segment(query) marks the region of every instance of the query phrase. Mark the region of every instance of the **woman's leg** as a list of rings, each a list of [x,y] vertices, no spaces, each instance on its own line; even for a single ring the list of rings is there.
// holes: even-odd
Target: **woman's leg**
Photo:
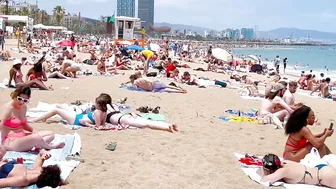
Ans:
[[[299,161],[304,158],[307,154],[309,154],[313,146],[309,143],[307,143],[306,146],[297,152],[296,153],[290,152],[285,153],[284,158],[285,160],[289,160],[297,162],[301,162]]]
[[[9,139],[5,140],[3,144],[7,150],[11,151],[15,151],[22,152],[31,150],[33,147],[45,149],[49,150],[52,149],[63,148],[65,144],[64,143],[50,144],[45,141],[40,135],[36,134],[32,134],[21,138]]]
[[[324,145],[319,148],[318,149],[320,156],[323,157],[326,155],[331,154],[331,152],[329,148],[324,144]]]
[[[274,115],[278,118],[279,118],[280,121],[284,121],[284,119],[287,115],[289,118],[290,115],[288,111],[286,110],[281,110],[272,114]]]
[[[36,134],[40,135],[44,140],[45,142],[49,144],[50,143],[54,140],[55,136],[53,132],[51,131],[39,131],[34,134]]]
[[[45,85],[43,85],[45,84],[41,81],[37,79],[32,79],[34,80],[27,81],[26,84],[31,87],[35,85],[36,86],[40,89],[47,90],[51,90]]]
[[[136,115],[135,116],[131,115],[125,115],[120,119],[120,123],[123,125],[128,125],[140,128],[149,128],[155,130],[160,130],[167,131],[171,132],[178,131],[178,129],[177,125],[173,124],[171,124],[161,121],[157,121],[147,120],[143,118]]]
[[[75,120],[76,116],[76,114],[73,110],[71,111],[63,109],[63,108],[56,107],[42,116],[41,117],[30,120],[28,121],[31,122],[38,122],[43,120],[44,121],[56,115],[59,115],[62,119],[66,120],[69,124],[73,124]]]

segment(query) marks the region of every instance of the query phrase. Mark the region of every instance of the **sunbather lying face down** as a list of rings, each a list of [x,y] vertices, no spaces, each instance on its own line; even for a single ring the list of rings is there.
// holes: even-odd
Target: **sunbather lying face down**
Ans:
[[[68,124],[82,126],[91,127],[97,129],[101,126],[104,126],[105,124],[107,107],[106,106],[107,103],[103,100],[100,96],[96,98],[95,110],[87,113],[88,114],[77,114],[74,110],[74,108],[67,105],[62,104],[58,104],[51,110],[44,115],[38,118],[27,121],[30,122],[35,122],[44,121],[56,115],[59,115],[62,119],[66,120]]]
[[[259,173],[262,177],[261,182],[274,182],[282,180],[287,183],[292,184],[304,184],[322,186],[326,186],[332,188],[336,188],[336,184],[335,180],[336,176],[336,170],[331,166],[323,164],[318,165],[312,168],[307,167],[302,164],[286,160],[282,162],[280,161],[279,157],[273,154],[267,154],[263,159],[263,168]]]
[[[106,122],[115,125],[120,125],[126,128],[130,126],[141,128],[149,128],[155,130],[160,130],[172,132],[178,131],[178,129],[177,125],[168,123],[161,121],[157,121],[149,120],[145,119],[138,115],[133,113],[124,113],[120,111],[118,107],[112,104],[112,98],[107,94],[101,94],[106,100],[108,103],[107,107],[108,109],[108,113],[106,117]]]
[[[12,93],[12,100],[5,104],[2,108],[1,117],[0,116],[1,133],[2,139],[1,143],[6,150],[17,151],[22,152],[31,150],[33,147],[38,148],[48,149],[63,148],[65,144],[63,143],[51,144],[51,142],[54,138],[54,133],[50,131],[43,131],[33,132],[33,129],[27,121],[26,114],[27,108],[26,104],[29,103],[30,99],[31,91],[29,87],[22,87],[24,88],[19,88]]]
[[[44,151],[41,151],[36,160],[33,168],[26,168],[25,165],[19,163],[19,162],[15,161],[1,160],[0,165],[1,168],[0,173],[0,187],[2,188],[11,187],[15,188],[24,187],[35,184],[40,188],[48,186],[55,188],[59,186],[63,185],[63,181],[61,179],[61,172],[60,168],[56,165],[50,165],[46,167],[42,167],[45,160],[49,159],[52,156]]]
[[[306,106],[302,106],[293,112],[289,118],[287,123],[285,127],[285,132],[288,136],[283,155],[284,159],[298,162],[306,156],[311,150],[313,146],[318,150],[321,157],[323,157],[331,153],[329,149],[325,144],[325,139],[333,135],[333,130],[328,128],[325,129],[323,133],[317,135],[313,135],[307,125],[313,125],[315,122],[315,117],[314,113],[311,108]]]

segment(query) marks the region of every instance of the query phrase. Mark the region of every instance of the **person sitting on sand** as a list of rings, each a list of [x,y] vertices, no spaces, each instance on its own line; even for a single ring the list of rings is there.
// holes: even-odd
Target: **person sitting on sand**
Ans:
[[[51,59],[46,59],[46,61],[42,63],[43,70],[47,75],[48,78],[65,79],[66,79],[68,78],[64,75],[60,73],[59,68],[56,67],[51,61]]]
[[[97,97],[95,102],[95,110],[87,113],[88,114],[77,114],[74,110],[74,108],[67,105],[55,104],[57,105],[50,110],[50,111],[38,118],[32,119],[27,122],[33,122],[33,123],[41,121],[45,121],[50,118],[56,115],[60,116],[63,120],[67,121],[68,124],[73,125],[89,127],[93,128],[97,130],[101,130],[101,128],[105,128],[106,115],[107,107],[107,103],[104,98],[98,97]]]
[[[1,143],[4,148],[9,151],[14,151],[23,152],[31,150],[34,148],[51,149],[63,148],[65,144],[63,143],[51,144],[54,138],[54,133],[50,131],[43,131],[33,132],[33,129],[27,121],[26,115],[27,109],[27,103],[29,103],[31,95],[31,89],[27,86],[18,88],[11,94],[12,100],[5,104],[1,109],[2,110],[0,119],[1,133],[2,140]]]
[[[317,135],[313,135],[307,125],[313,125],[315,122],[315,117],[314,113],[310,107],[304,105],[301,107],[294,111],[289,118],[285,127],[285,132],[288,137],[285,147],[283,155],[284,159],[298,162],[311,152],[312,147],[314,147],[318,150],[321,157],[332,153],[329,149],[325,144],[325,140],[333,134],[333,129],[325,129],[323,133]]]
[[[262,96],[263,98],[263,94],[259,94],[258,90],[258,86],[259,84],[265,86],[266,86],[266,84],[262,82],[264,81],[257,80],[253,78],[252,77],[247,75],[243,75],[241,78],[241,81],[245,83],[245,87],[248,89],[250,96]]]
[[[132,82],[134,86],[138,88],[140,88],[146,91],[155,92],[160,92],[179,93],[186,93],[186,90],[182,89],[181,87],[177,87],[166,85],[158,81],[153,81],[146,77],[142,77],[141,73],[139,72],[138,72],[135,74],[130,76],[131,84]]]
[[[32,44],[33,43],[29,43],[27,49],[28,53],[35,54],[36,53],[40,53],[36,50],[35,50]]]
[[[277,82],[278,83],[280,81],[281,77],[278,75],[276,75],[270,79],[267,83],[265,89],[265,96],[273,89]]]
[[[38,60],[31,69],[29,69],[26,75],[26,79],[27,83],[28,81],[37,83],[39,84],[31,85],[30,86],[30,87],[34,87],[38,88],[42,90],[53,90],[52,86],[48,87],[42,82],[46,82],[48,80],[45,72],[43,69],[42,63],[45,61],[44,56]]]
[[[115,55],[115,69],[123,70],[127,70],[131,69],[129,68],[125,65],[127,61],[126,59],[124,62],[122,54],[119,52]]]
[[[97,67],[97,71],[102,75],[104,75],[108,73],[111,74],[119,74],[115,68],[111,67],[107,67],[105,63],[106,61],[105,57],[101,57],[101,58],[98,62]]]
[[[320,90],[321,94],[322,99],[323,98],[336,100],[336,96],[333,96],[329,91],[330,78],[326,78],[326,79],[322,81],[323,82],[319,84],[310,94],[311,95],[318,90]]]
[[[285,117],[289,117],[289,116],[293,111],[286,103],[282,98],[286,90],[284,85],[280,83],[277,83],[271,91],[266,95],[261,104],[261,106],[259,110],[258,111],[258,115],[263,117],[264,116],[272,115],[279,119],[281,121],[283,121]],[[274,122],[275,122],[278,127],[283,127],[276,123],[275,121],[273,117],[272,117]]]
[[[169,79],[170,77],[170,76],[174,71],[176,68],[178,62],[177,61],[173,61],[173,62],[168,64],[166,68],[166,75]]]
[[[289,86],[284,95],[283,94],[283,99],[289,106],[290,107],[294,110],[298,108],[298,104],[295,103],[295,99],[294,94],[296,91],[298,86],[296,81],[293,81],[289,82],[288,86]]]
[[[64,183],[61,178],[61,170],[59,166],[55,165],[43,166],[43,163],[50,158],[51,158],[51,154],[43,150],[39,154],[32,168],[28,168],[24,165],[15,160],[10,161],[2,159],[0,162],[1,170],[0,175],[1,173],[0,180],[0,188],[5,188],[9,187],[16,188],[27,187],[34,184],[39,188],[49,187],[56,188],[59,186],[64,185]]]
[[[271,182],[271,183],[279,181],[283,181],[290,184],[303,184],[320,186],[324,186],[332,188],[336,188],[335,178],[336,176],[336,170],[334,167],[324,164],[320,164],[313,167],[308,167],[300,163],[295,162],[287,160],[284,160],[282,163],[279,158],[279,157],[273,154],[266,154],[262,160],[263,167],[257,171],[261,177],[261,182]]]
[[[315,75],[314,75],[308,80],[307,81],[307,90],[313,90],[316,86],[317,88],[318,82]]]
[[[157,121],[149,120],[145,119],[138,115],[133,113],[124,113],[119,110],[118,106],[112,104],[112,99],[110,95],[102,93],[100,96],[106,99],[107,104],[108,114],[107,112],[106,122],[115,125],[120,125],[126,128],[129,126],[131,126],[143,129],[145,128],[149,128],[155,130],[160,130],[172,132],[178,131],[178,129],[177,125],[168,123],[161,121]]]
[[[300,84],[300,89],[302,89],[307,90],[308,88],[307,83],[308,85],[308,79],[309,81],[312,77],[312,75],[310,74],[306,74],[308,75],[303,74],[298,81],[299,86]]]

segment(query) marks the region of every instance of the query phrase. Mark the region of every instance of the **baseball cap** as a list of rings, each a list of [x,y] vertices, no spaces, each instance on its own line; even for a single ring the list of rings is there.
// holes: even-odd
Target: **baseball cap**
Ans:
[[[285,88],[284,85],[283,85],[280,83],[276,83],[274,87],[271,91],[272,92],[279,92],[277,91],[281,90]]]
[[[13,61],[13,66],[17,65],[22,64],[21,60],[17,59],[16,59],[14,60]]]

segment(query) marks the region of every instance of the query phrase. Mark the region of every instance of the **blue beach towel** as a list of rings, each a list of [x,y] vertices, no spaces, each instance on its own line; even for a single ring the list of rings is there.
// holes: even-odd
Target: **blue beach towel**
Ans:
[[[146,92],[146,91],[140,88],[137,88],[133,86],[123,85],[122,85],[118,88],[126,89],[130,91],[133,91]]]

